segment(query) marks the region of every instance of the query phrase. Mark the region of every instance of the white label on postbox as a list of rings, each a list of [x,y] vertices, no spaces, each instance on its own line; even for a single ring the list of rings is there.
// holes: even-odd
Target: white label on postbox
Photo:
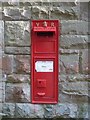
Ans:
[[[53,72],[53,61],[39,61],[35,62],[35,70],[38,72]]]

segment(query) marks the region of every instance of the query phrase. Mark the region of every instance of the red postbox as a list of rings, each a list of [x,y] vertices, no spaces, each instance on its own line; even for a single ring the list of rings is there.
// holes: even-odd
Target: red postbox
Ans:
[[[58,48],[59,42],[58,44],[59,34],[59,21],[57,20],[33,20],[31,23],[31,84],[32,82],[31,91],[32,103],[57,103],[58,101]]]

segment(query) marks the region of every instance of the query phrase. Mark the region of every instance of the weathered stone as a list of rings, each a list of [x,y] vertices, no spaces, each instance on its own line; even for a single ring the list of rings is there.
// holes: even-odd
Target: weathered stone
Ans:
[[[88,40],[89,36],[85,35],[61,35],[60,40],[60,44],[62,48],[72,48],[77,49],[78,47],[78,49],[87,47],[88,49],[88,45],[89,41]]]
[[[84,73],[88,73],[89,74],[90,73],[90,69],[89,68],[90,62],[89,58],[90,54],[89,49],[85,49],[83,50],[82,51],[82,72]]]
[[[84,96],[76,94],[67,94],[62,92],[62,86],[59,86],[59,93],[60,93],[58,97],[58,103],[67,103],[65,102],[70,103],[74,103],[72,104],[77,103],[75,104],[83,103],[81,104],[86,103],[88,102],[88,96]]]
[[[77,112],[78,108],[77,110],[77,104],[69,104],[68,107],[70,111],[69,117],[71,118],[75,118],[77,116]]]
[[[40,9],[45,12],[47,13],[47,11],[44,7],[40,6],[33,6],[32,8],[32,12],[35,13],[39,12],[37,13],[39,13]]]
[[[68,54],[70,55],[64,55],[60,56],[59,62],[60,66],[59,68],[60,68],[59,72],[60,70],[60,73],[64,73],[68,74],[73,73],[78,73],[79,71],[79,58],[78,54],[76,55]]]
[[[2,20],[3,13],[1,7],[0,8],[0,20]]]
[[[8,56],[3,56],[2,61],[2,66],[1,66],[4,73],[8,74],[13,73],[30,73],[30,56],[24,55],[18,55],[14,56],[12,55],[6,55]],[[14,80],[16,79],[12,79],[12,80],[10,78],[8,79],[14,82],[19,82],[21,82],[17,80],[17,81]]]
[[[68,116],[70,113],[70,111],[67,105],[65,104],[66,105],[60,104],[59,104],[55,106],[53,111],[55,111],[55,116],[57,117],[62,116],[60,117],[64,116],[64,119],[66,114]]]
[[[3,90],[2,82],[0,82],[0,103],[2,103],[2,98],[3,92],[2,94]]]
[[[2,80],[2,54],[3,52],[2,53],[3,47],[4,35],[4,23],[1,19],[0,21],[0,83]],[[1,102],[1,98],[0,100]]]
[[[12,75],[7,75],[7,82],[10,83],[23,83],[21,82],[26,83],[30,83],[30,75],[17,74],[10,74]]]
[[[73,103],[69,103],[65,102],[67,103],[61,103],[60,105],[60,103],[56,105],[47,105],[43,108],[45,108],[45,112],[46,110],[49,116],[44,116],[47,118],[53,118],[51,117],[56,118],[62,118],[60,119],[64,118],[87,118],[86,115],[88,113],[87,104],[83,105],[85,106],[85,110],[84,107],[83,108],[84,110],[80,110],[80,112],[78,110],[78,105],[74,103],[72,104]],[[82,113],[80,114],[83,114],[83,117],[82,117],[79,115],[81,111]],[[82,107],[82,104],[80,104],[79,107]],[[49,115],[49,112],[53,113]]]
[[[14,8],[12,4],[10,4],[10,7],[8,4],[6,8],[3,4],[4,8],[3,6],[4,10],[2,11],[4,14],[4,19],[7,17],[9,17],[9,20],[12,20],[10,19],[15,20],[29,20],[31,17],[31,7],[29,6],[25,7],[21,5],[23,4],[21,3],[17,6],[18,5],[14,5]],[[18,3],[17,2],[17,4],[18,4]],[[25,6],[26,6],[26,5],[25,4]],[[8,8],[8,6],[9,6],[9,7]],[[6,18],[6,20],[7,20],[7,19]]]
[[[6,22],[5,23],[5,45],[10,46],[30,46],[30,22],[28,21],[11,21],[13,22],[8,21]]]
[[[13,60],[13,55],[6,55],[2,57],[2,70],[5,72],[3,73],[9,74],[7,73],[12,73],[13,71],[13,63],[14,65]]]
[[[36,2],[31,2],[31,6],[41,6],[41,7],[46,7],[50,5],[50,1],[46,0],[45,1],[42,1],[42,0],[41,1],[38,1],[36,0]],[[42,2],[41,1],[42,1]]]
[[[1,19],[0,22],[0,47],[1,45],[2,40],[4,40],[4,23]]]
[[[22,14],[18,11],[20,10],[16,7],[12,8],[8,7],[10,8],[6,7],[8,8],[4,8],[4,12],[5,16],[14,16],[12,17],[16,16],[20,16]]]
[[[72,74],[60,74],[59,79],[60,82],[66,82],[66,81],[70,82],[74,82],[81,81],[81,82],[85,81],[90,82],[90,80],[89,75],[81,74],[74,75],[76,74],[72,75],[74,74],[70,75]]]
[[[19,5],[19,1],[21,0],[9,0],[8,4],[11,5],[15,5],[13,6]]]
[[[80,104],[78,105],[78,109],[77,114],[78,112],[77,117],[80,118],[89,118],[89,104],[87,103],[83,103],[85,104]]]
[[[17,118],[24,118],[22,117],[27,118],[43,118],[44,116],[44,110],[42,106],[40,105],[24,104],[18,104],[20,103],[16,104],[16,114]]]
[[[84,21],[90,21],[90,19],[88,19],[89,9],[88,5],[89,7],[89,3],[87,2],[81,2],[80,5],[80,19]]]
[[[30,73],[30,56],[21,55],[17,55],[14,59],[15,59],[15,71],[13,72],[18,73]]]
[[[5,82],[1,81],[0,82],[0,103],[6,102],[5,101]]]
[[[88,81],[90,81],[90,80],[86,75],[86,77],[83,75],[79,75],[78,77],[78,74],[76,79],[76,75],[59,75],[61,76],[59,80],[60,80],[61,83],[58,88],[59,88],[59,93],[60,93],[58,98],[59,102],[64,103],[66,102],[71,103],[77,103],[75,104],[79,103],[83,103],[81,104],[86,103],[88,102],[88,96],[89,96],[88,92],[89,86],[88,85]],[[86,89],[84,90],[83,91],[87,92],[85,94],[87,95],[82,95],[85,93],[82,92],[82,94],[78,91],[81,91],[83,90],[78,90],[79,89],[80,89],[80,85],[78,85],[78,84],[78,81],[82,83],[82,85],[85,80],[87,83]],[[69,86],[71,89],[70,89],[71,91],[64,91],[63,93],[63,83],[67,83],[67,85],[68,87],[65,88],[68,89]],[[72,84],[73,81],[73,84],[76,83],[77,83],[77,84],[75,84],[76,85],[77,91],[73,90],[72,89],[74,89],[74,86],[73,88],[71,84]],[[69,82],[70,84],[71,85],[68,86]]]
[[[17,102],[17,103],[20,102],[18,103],[22,102],[20,103],[25,102],[30,102],[30,85],[27,83],[20,83],[16,84],[8,83],[6,85],[6,91],[5,98],[6,102],[14,102],[12,103]]]
[[[2,110],[4,110],[2,112],[7,115],[5,116],[11,118],[14,117],[15,113],[15,104],[11,103],[4,103],[3,106]]]
[[[2,75],[4,75],[2,74],[2,66],[0,65],[0,82],[4,81],[2,80]],[[1,61],[0,61],[1,62]],[[2,63],[1,64],[2,64]]]
[[[67,7],[51,7],[50,9],[51,11],[50,18],[54,19],[67,20],[73,20],[78,19],[78,15],[77,10],[76,12],[73,8]]]
[[[37,18],[38,16],[40,19],[47,19],[48,18],[48,10],[49,10],[49,7],[46,7],[46,6],[34,6],[32,7],[32,18],[35,19],[35,17]],[[35,16],[36,15],[36,16]]]
[[[89,96],[88,91],[88,82],[69,82],[71,83],[67,82],[62,82],[61,85],[62,83],[61,87],[62,85],[62,92],[66,94],[74,94],[78,95]]]
[[[3,17],[4,20],[19,20],[20,21],[20,20],[29,20],[30,19],[30,15],[28,14],[27,13],[29,13],[28,11],[25,15],[25,12],[21,6],[19,9],[17,6],[14,6],[14,7],[4,7],[4,11],[3,11],[4,16]],[[28,10],[29,11],[29,10]],[[24,13],[24,14],[23,14]]]
[[[0,103],[0,113],[2,113],[2,105],[4,104]]]
[[[24,55],[30,55],[30,47],[5,47],[5,53],[8,54],[21,55],[19,54]]]
[[[75,2],[68,2],[70,1],[66,2],[54,2],[54,0],[51,4],[52,6],[57,7],[66,7],[64,8],[68,7],[66,8],[71,7],[76,7],[76,6]]]
[[[74,35],[85,35],[90,34],[90,31],[88,31],[88,25],[89,23],[85,21],[75,20],[71,20],[65,21],[67,20],[61,20],[61,34],[65,34]]]
[[[30,19],[31,17],[31,8],[28,7],[24,7],[23,10],[23,12],[21,13],[25,18]]]
[[[44,106],[45,112],[44,111],[45,115],[45,118],[53,118],[54,117],[53,110],[53,105],[46,105]]]
[[[79,50],[71,49],[64,49],[60,48],[59,51],[60,54],[79,54]]]
[[[45,105],[44,110],[45,108],[45,118],[67,118],[68,117],[73,118],[77,116],[77,104],[61,103],[60,105],[60,103],[56,105]]]

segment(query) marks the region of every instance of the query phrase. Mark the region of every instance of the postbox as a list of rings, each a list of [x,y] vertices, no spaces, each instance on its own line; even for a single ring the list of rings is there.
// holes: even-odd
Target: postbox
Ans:
[[[32,103],[52,103],[54,104],[58,102],[58,48],[59,42],[58,44],[59,34],[59,21],[57,20],[32,20],[31,25],[31,97]]]

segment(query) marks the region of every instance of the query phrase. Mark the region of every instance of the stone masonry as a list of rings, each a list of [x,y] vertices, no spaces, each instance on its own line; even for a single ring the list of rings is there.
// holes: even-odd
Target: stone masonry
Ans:
[[[86,3],[64,2],[54,2],[47,0],[48,1],[41,0],[40,2],[33,0],[33,2],[29,0],[0,0],[0,116],[8,118],[86,118],[90,119],[89,112],[89,103],[88,98],[90,98],[89,89],[90,78],[89,77],[90,70],[89,67],[89,50],[90,42],[89,40],[90,32],[88,28],[89,23],[88,10],[90,3]],[[58,95],[58,104],[55,105],[51,104],[31,104],[31,97],[30,93],[31,87],[31,81],[30,77],[31,73],[30,69],[31,45],[30,23],[32,19],[56,19],[60,20],[60,26],[57,26],[60,28],[59,51],[59,78],[58,82],[59,82],[58,86],[59,90]]]

